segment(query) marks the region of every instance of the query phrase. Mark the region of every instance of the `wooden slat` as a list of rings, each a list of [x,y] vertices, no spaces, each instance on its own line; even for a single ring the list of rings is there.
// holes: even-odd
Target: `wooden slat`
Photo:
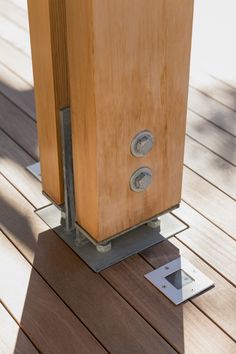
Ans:
[[[192,139],[186,136],[185,143],[185,154],[184,161],[187,166],[197,173],[233,198],[236,199],[236,168],[223,159],[218,156]]]
[[[2,15],[12,22],[16,24],[22,28],[26,31],[28,31],[28,17],[26,11],[17,6],[9,0],[0,0],[0,14]]]
[[[183,202],[178,210],[174,211],[174,214],[184,220],[190,227],[190,229],[184,231],[177,237],[209,264],[232,283],[236,284],[235,262],[236,256],[236,244],[234,240],[194,210]],[[228,211],[226,208],[226,214]]]
[[[38,271],[89,329],[110,352],[115,354],[126,353],[140,353],[155,354],[161,351],[164,353],[173,353],[173,349],[161,338],[159,334],[152,329],[135,310],[130,307],[106,281],[89,269],[71,249],[62,241],[34,214],[33,209],[20,194],[1,177],[2,200],[0,205],[2,218],[2,227],[10,239]]]
[[[209,266],[195,254],[191,250],[186,247],[179,241],[175,238],[171,238],[170,242],[180,249],[180,253],[186,258],[201,271],[214,281],[215,287],[208,291],[196,297],[191,300],[197,306],[222,329],[236,341],[236,328],[235,324],[236,312],[236,288],[232,285],[211,267]],[[178,238],[181,240],[181,237]],[[174,260],[174,254],[173,257]]]
[[[188,104],[189,109],[193,111],[203,117],[225,130],[232,134],[236,135],[236,126],[235,122],[236,118],[236,112],[232,110],[206,95],[195,89],[190,87],[189,89]]]
[[[29,0],[28,3],[30,30],[34,77],[36,107],[37,117],[37,124],[41,164],[42,183],[43,189],[55,203],[60,204],[64,203],[63,183],[61,153],[59,110],[69,105],[69,92],[67,78],[67,65],[66,42],[65,37],[66,29],[64,1],[51,0],[45,0],[39,1]]]
[[[39,353],[37,350],[17,324],[5,309],[1,303],[0,306],[0,350],[1,354],[35,354]]]
[[[26,170],[26,167],[36,162],[15,143],[7,136],[0,130],[0,172],[22,193],[37,209],[50,203],[49,202],[48,199],[43,196],[41,189],[41,184],[30,172]]]
[[[11,45],[0,38],[0,42],[1,52],[0,62],[10,69],[12,71],[23,79],[27,82],[32,85],[33,83],[33,79],[32,66],[31,59],[15,48],[11,46]]]
[[[68,51],[70,74],[73,141],[73,153],[77,218],[78,223],[95,238],[101,240],[135,225],[177,204],[180,200],[182,176],[183,148],[186,112],[193,1],[186,0],[146,1],[139,0],[101,1],[87,1],[67,1],[68,31]],[[133,157],[130,152],[130,144],[136,133],[145,129],[152,131],[155,141],[152,151],[142,159]],[[130,189],[129,182],[132,173],[142,166],[150,166],[153,171],[153,182],[144,193],[135,193]]]
[[[222,157],[236,166],[236,138],[202,118],[194,113],[189,111],[188,113],[187,128],[187,134],[207,147]]]
[[[226,195],[193,172],[187,168],[184,168],[183,190],[182,194],[184,202],[185,201],[228,234],[235,238],[236,238],[236,204],[234,200]]]
[[[0,13],[0,34],[1,38],[10,44],[18,50],[22,52],[28,56],[30,56],[30,42],[28,33],[12,22],[5,17],[3,17]]]
[[[141,257],[133,256],[119,264],[105,270],[102,273],[113,287],[129,301],[154,328],[158,329],[167,340],[172,343],[176,350],[181,353],[206,353],[210,352],[219,353],[233,353],[234,342],[225,334],[209,319],[190,302],[177,306],[172,303],[151,284],[143,276],[154,269],[144,261]],[[147,253],[152,253],[152,248],[156,249],[155,266],[162,265],[168,261],[170,255],[173,256],[173,249],[170,253],[170,242],[166,241],[154,247],[148,249]],[[180,250],[172,245],[174,249],[176,259]],[[152,257],[150,261],[154,264]]]
[[[15,4],[15,5],[19,7],[25,11],[27,11],[27,0],[10,0],[11,2]]]
[[[194,73],[190,78],[190,85],[195,88],[199,90],[209,96],[215,99],[226,106],[234,110],[236,110],[235,94],[235,89],[231,86],[219,80],[218,80],[212,76],[205,73],[203,73],[199,71],[200,72],[194,72]]]
[[[23,112],[10,102],[10,101],[0,94],[0,125],[1,129],[5,131],[9,136],[30,154],[34,157],[35,160],[38,160],[37,134],[35,122],[28,117]]]
[[[12,314],[21,325],[24,330],[30,337],[41,352],[48,353],[53,353],[57,352],[59,347],[62,353],[78,353],[78,348],[84,353],[104,353],[106,352],[76,317],[72,313],[68,308],[45,282],[1,232],[0,233],[0,245],[1,249],[0,268],[0,277],[1,283],[0,294],[0,298],[3,304],[10,310]]]

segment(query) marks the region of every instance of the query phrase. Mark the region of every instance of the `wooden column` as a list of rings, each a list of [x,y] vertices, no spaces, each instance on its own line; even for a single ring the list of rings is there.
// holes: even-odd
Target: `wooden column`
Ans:
[[[42,183],[44,192],[57,204],[62,204],[64,200],[63,191],[63,178],[61,162],[61,149],[59,119],[59,109],[64,107],[69,106],[69,94],[67,76],[66,34],[65,9],[65,0],[28,0],[29,19],[33,67],[36,104],[37,124],[41,167]]]
[[[77,222],[95,239],[100,241],[142,222],[180,203],[182,178],[190,52],[193,4],[191,0],[66,0],[68,31],[69,72],[71,92],[74,174]],[[130,151],[130,145],[133,137],[141,130],[148,130],[153,133],[155,141],[152,150],[144,157],[133,157]],[[129,187],[130,178],[134,171],[143,166],[151,168],[153,173],[153,181],[145,192],[133,192]]]

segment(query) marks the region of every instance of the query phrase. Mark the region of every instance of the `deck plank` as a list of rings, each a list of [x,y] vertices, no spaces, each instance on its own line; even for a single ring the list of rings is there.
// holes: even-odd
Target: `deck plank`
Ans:
[[[236,199],[236,168],[223,159],[218,156],[200,144],[187,136],[186,135],[185,144],[185,152],[184,159],[185,165],[211,183],[225,193],[234,199]]]
[[[0,261],[0,277],[1,283],[0,294],[0,298],[3,304],[8,308],[27,334],[28,334],[38,348],[45,353],[56,353],[59,347],[62,353],[78,353],[78,347],[84,353],[104,353],[106,352],[90,333],[68,308],[44,281],[17,250],[7,239],[4,234],[0,232],[0,246],[2,251]]]
[[[173,353],[174,351],[156,331],[103,279],[88,268],[80,258],[52,231],[48,227],[33,211],[32,206],[5,180],[1,178],[2,198],[1,203],[2,227],[10,239],[28,260],[32,263],[34,267],[53,288],[74,312],[106,348],[109,352],[116,353],[158,353],[161,347],[164,353]]]
[[[0,304],[0,353],[3,354],[35,354],[39,353],[38,351],[32,343],[27,337],[3,306],[4,305]]]
[[[177,306],[172,303],[144,278],[145,274],[154,269],[139,256],[132,256],[123,262],[105,270],[102,273],[111,284],[132,304],[153,327],[158,329],[166,339],[174,344],[177,351],[183,353],[233,353],[234,342],[225,334],[210,320],[190,302]],[[154,247],[157,255],[155,267],[163,264],[167,261],[170,254],[169,247],[169,241],[166,241]],[[175,259],[180,251],[175,247]],[[151,248],[146,252],[150,252]]]
[[[35,122],[22,112],[18,107],[14,105],[0,93],[0,128],[16,142],[20,146],[25,150],[36,160],[38,160],[38,156],[37,135],[36,126]]]
[[[27,12],[25,11],[21,8],[17,6],[9,0],[0,0],[0,14],[7,18],[10,21],[16,24],[23,29],[28,32],[29,29]]]
[[[229,108],[228,108],[210,97],[202,93],[196,89],[189,87],[189,93],[188,106],[190,110],[203,117],[216,125],[220,128],[235,136],[236,136],[236,126],[235,122],[236,118],[236,112]]]
[[[235,263],[236,255],[236,245],[235,241],[221,230],[199,214],[199,213],[185,203],[181,203],[181,207],[172,213],[177,216],[187,223],[190,228],[184,231],[176,237],[200,257],[206,261],[210,266],[219,272],[224,277],[228,279],[228,281],[235,285],[236,283]]]
[[[210,266],[179,241],[181,238],[180,236],[178,241],[176,238],[171,238],[170,242],[180,249],[180,253],[186,258],[201,271],[214,281],[215,287],[209,291],[205,292],[196,298],[192,299],[192,302],[196,305],[210,318],[234,340],[236,340],[236,328],[235,324],[236,312],[236,288],[232,285]]]
[[[200,213],[236,240],[236,204],[234,200],[226,195],[222,192],[206,181],[189,169],[185,167],[184,170],[183,186],[182,197],[184,201],[189,204]]]
[[[44,206],[49,204],[49,200],[42,195],[42,188],[41,183],[25,168],[28,166],[36,162],[32,158],[4,133],[0,129],[0,172],[14,185],[17,190],[21,193],[33,204],[35,208],[40,208]]]
[[[236,137],[233,136],[214,125],[210,122],[202,118],[198,115],[194,113],[189,111],[188,113],[187,126],[187,134],[223,158],[236,166]]]

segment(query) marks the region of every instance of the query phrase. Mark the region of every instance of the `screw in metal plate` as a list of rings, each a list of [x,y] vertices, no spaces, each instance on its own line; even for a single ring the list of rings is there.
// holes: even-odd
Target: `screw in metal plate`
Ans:
[[[136,192],[142,192],[146,190],[151,183],[152,181],[152,171],[150,168],[146,167],[141,167],[132,174],[130,181],[130,189]]]

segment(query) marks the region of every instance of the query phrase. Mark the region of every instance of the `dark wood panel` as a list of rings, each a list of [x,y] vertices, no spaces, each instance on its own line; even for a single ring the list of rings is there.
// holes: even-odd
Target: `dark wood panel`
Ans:
[[[0,350],[1,354],[35,354],[39,353],[38,351],[20,328],[18,325],[6,310],[1,303],[0,305]]]
[[[156,354],[161,350],[165,353],[174,353],[173,349],[162,338],[121,296],[99,275],[90,270],[70,248],[52,231],[37,216],[30,205],[14,188],[1,178],[2,199],[0,204],[2,219],[2,227],[10,239],[67,304],[103,345],[112,353],[139,353]]]

